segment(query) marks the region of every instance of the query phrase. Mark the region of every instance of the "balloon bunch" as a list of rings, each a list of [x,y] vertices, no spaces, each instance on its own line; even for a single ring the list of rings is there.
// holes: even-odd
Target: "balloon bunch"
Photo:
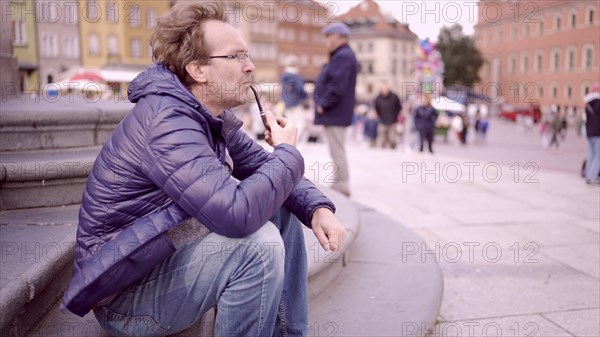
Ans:
[[[416,63],[415,67],[416,73],[416,77],[422,91],[430,91],[435,87],[441,87],[443,81],[444,65],[439,52],[436,48],[436,45],[427,39],[420,40],[416,52]]]

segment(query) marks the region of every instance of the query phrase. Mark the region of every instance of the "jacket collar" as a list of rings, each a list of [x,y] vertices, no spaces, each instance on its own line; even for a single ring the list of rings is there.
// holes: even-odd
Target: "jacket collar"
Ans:
[[[349,43],[344,43],[334,50],[329,54],[330,58],[335,54],[341,50],[346,48],[350,48],[348,44]]]

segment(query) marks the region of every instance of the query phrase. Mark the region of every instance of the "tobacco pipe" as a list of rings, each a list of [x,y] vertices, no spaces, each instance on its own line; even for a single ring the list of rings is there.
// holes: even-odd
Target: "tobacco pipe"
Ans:
[[[267,120],[265,112],[260,101],[259,96],[256,90],[253,86],[249,86],[252,91],[255,97],[256,102],[258,106],[262,122],[266,129],[270,131],[270,128],[267,122]]]

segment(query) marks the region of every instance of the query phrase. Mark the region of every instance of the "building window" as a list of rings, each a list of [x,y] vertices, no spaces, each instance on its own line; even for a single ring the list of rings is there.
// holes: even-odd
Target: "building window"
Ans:
[[[575,70],[576,62],[576,53],[574,48],[572,48],[568,51],[567,68],[569,71],[573,71]]]
[[[543,54],[540,50],[537,54],[537,56],[536,67],[538,72],[542,72],[543,68]]]
[[[72,58],[70,59],[78,58],[79,56],[79,39],[75,36],[69,36],[64,39],[64,47],[65,45],[64,56],[67,58]]]
[[[525,37],[529,37],[530,35],[530,26],[529,24],[525,24]]]
[[[368,45],[368,52],[371,53],[373,52],[374,47],[373,42],[369,42]]]
[[[131,55],[133,58],[137,58],[141,57],[141,40],[138,38],[132,38],[131,41]]]
[[[111,23],[116,23],[118,19],[118,6],[116,2],[110,1],[106,3],[107,11],[107,21]]]
[[[556,84],[553,84],[552,87],[552,98],[555,99],[557,98],[558,94],[558,89]]]
[[[27,32],[25,22],[21,21],[16,21],[14,22],[15,32],[15,36],[14,45],[25,45],[27,42]]]
[[[538,85],[538,89],[539,97],[542,98],[543,98],[544,94],[544,89],[542,85],[540,85],[542,84]]]
[[[149,42],[148,47],[148,57],[152,59],[153,55],[153,48],[151,44]]]
[[[561,30],[561,18],[558,14],[555,19],[555,29],[557,32]]]
[[[595,12],[594,8],[590,8],[588,9],[587,18],[588,19],[587,21],[588,25],[593,25],[595,20]]]
[[[91,33],[88,37],[89,49],[89,54],[92,56],[96,56],[100,55],[100,39],[97,33]]]
[[[151,29],[155,28],[157,24],[157,13],[156,9],[152,8],[149,8],[147,11],[147,27]]]
[[[553,53],[553,64],[552,68],[555,72],[559,70],[560,66],[560,51],[556,50],[554,50]]]
[[[57,37],[53,34],[44,34],[42,36],[40,50],[41,48],[40,53],[42,57],[54,57],[58,56],[58,48],[59,50]]]
[[[584,83],[582,86],[582,91],[583,95],[585,95],[589,94],[590,90],[590,88],[589,83]]]
[[[538,31],[539,35],[543,35],[544,33],[544,24],[543,19],[540,19],[539,23],[538,24]]]
[[[108,55],[111,56],[117,56],[120,54],[119,49],[119,45],[118,36],[114,35],[111,34],[108,38]]]
[[[526,53],[522,55],[522,59],[521,70],[522,73],[527,73],[528,71],[529,59],[529,55]]]
[[[571,28],[576,28],[577,22],[577,16],[575,12],[574,11],[571,15]]]
[[[594,48],[593,46],[588,46],[584,47],[584,69],[586,70],[590,70],[593,68]]]
[[[509,73],[514,74],[516,70],[516,57],[515,55],[511,55],[510,57],[509,55]]]
[[[568,84],[566,88],[566,98],[568,99],[572,99],[573,95],[573,89],[571,84]]]

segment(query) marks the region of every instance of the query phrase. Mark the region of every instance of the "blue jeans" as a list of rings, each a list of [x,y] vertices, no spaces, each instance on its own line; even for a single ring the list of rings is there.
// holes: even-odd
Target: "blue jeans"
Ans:
[[[590,181],[594,181],[598,180],[599,175],[600,171],[600,136],[596,136],[594,137],[588,137],[588,141],[589,145],[588,156],[586,163],[586,180]]]
[[[201,240],[179,246],[174,254],[165,260],[140,281],[126,289],[108,305],[95,308],[94,313],[101,326],[112,336],[164,336],[182,331],[192,326],[207,311],[216,305],[215,336],[303,336],[307,334],[308,327],[307,260],[301,223],[287,209],[281,208],[270,221],[253,234],[241,239],[230,238],[211,233]]]

